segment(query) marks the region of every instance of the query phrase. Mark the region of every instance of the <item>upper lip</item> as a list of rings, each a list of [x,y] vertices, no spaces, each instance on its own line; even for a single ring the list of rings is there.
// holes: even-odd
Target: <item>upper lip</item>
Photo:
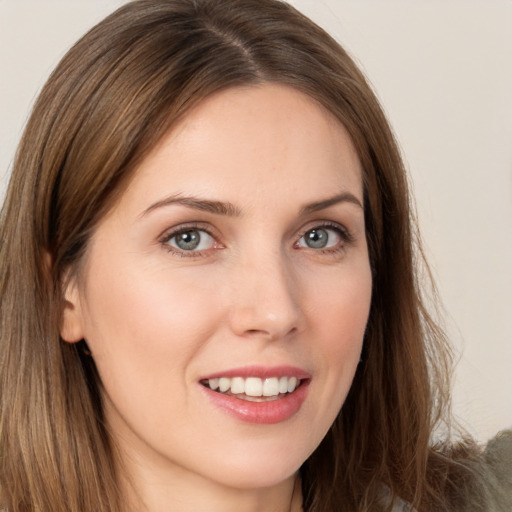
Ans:
[[[301,380],[311,378],[311,374],[307,371],[301,368],[289,365],[269,366],[252,365],[237,368],[233,368],[216,372],[203,376],[198,380],[205,380],[224,377],[230,378],[237,377],[247,378],[250,377],[256,377],[264,379],[274,377],[295,377]]]

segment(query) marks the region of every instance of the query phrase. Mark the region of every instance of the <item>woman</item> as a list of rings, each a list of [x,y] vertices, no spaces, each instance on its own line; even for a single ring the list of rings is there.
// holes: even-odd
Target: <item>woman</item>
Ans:
[[[126,5],[95,27],[67,53],[40,94],[20,145],[1,219],[1,503],[8,511],[245,510],[386,510],[405,502],[420,510],[482,510],[500,500],[499,482],[488,475],[476,447],[431,446],[433,430],[447,415],[449,359],[442,333],[425,311],[413,262],[422,254],[415,245],[405,174],[395,142],[376,99],[355,64],[328,35],[288,5],[272,0],[142,0]]]

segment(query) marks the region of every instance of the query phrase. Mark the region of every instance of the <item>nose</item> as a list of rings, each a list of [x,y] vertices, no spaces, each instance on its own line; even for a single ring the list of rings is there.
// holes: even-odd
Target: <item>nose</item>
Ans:
[[[236,270],[237,274],[232,291],[230,318],[230,327],[237,336],[275,340],[283,339],[301,330],[304,321],[300,305],[301,301],[299,290],[299,284],[285,258],[274,254],[241,262]]]

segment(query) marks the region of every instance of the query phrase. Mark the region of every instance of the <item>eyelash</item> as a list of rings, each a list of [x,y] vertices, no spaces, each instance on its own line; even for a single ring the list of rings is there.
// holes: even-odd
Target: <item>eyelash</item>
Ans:
[[[173,230],[164,234],[160,240],[160,244],[170,253],[182,257],[205,257],[209,254],[210,250],[195,251],[193,250],[187,251],[171,246],[169,243],[172,239],[182,234],[192,231],[200,231],[207,234],[217,243],[218,236],[212,233],[210,229],[201,223],[191,223],[187,224],[184,224]]]
[[[355,240],[354,236],[349,231],[349,230],[340,224],[328,221],[321,221],[321,223],[304,229],[300,234],[298,240],[295,245],[310,231],[324,229],[335,231],[341,238],[341,243],[333,247],[318,249],[310,248],[317,254],[325,254],[336,255],[342,251],[346,250],[346,246],[352,244]]]
[[[222,245],[218,240],[219,237],[213,233],[208,227],[200,223],[190,223],[181,226],[166,233],[160,238],[159,242],[168,252],[181,257],[206,257],[210,253],[210,249],[204,250],[193,250],[187,251],[171,246],[169,243],[172,239],[182,234],[192,231],[200,231],[205,233],[213,239],[222,249]],[[299,242],[309,231],[324,229],[335,231],[341,237],[341,242],[334,247],[322,248],[316,249],[310,248],[315,254],[329,254],[334,255],[346,250],[346,245],[354,242],[354,238],[348,229],[337,223],[326,221],[321,221],[320,223],[309,227],[300,232],[297,240],[294,244],[294,247],[302,249],[302,247],[298,247]]]

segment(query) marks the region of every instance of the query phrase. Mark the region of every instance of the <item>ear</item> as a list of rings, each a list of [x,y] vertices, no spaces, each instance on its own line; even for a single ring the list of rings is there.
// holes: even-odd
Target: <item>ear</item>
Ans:
[[[63,340],[69,343],[76,343],[84,338],[83,321],[82,310],[81,306],[79,288],[75,278],[66,278],[65,281],[63,306],[60,333]]]

